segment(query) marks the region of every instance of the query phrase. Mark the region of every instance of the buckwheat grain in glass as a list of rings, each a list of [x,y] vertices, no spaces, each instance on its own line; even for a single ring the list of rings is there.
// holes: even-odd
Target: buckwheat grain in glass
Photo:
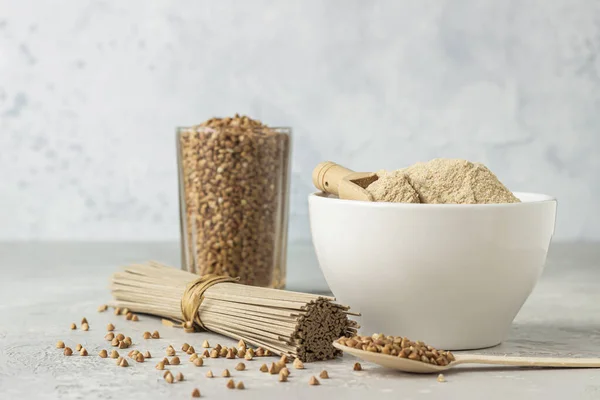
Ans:
[[[257,286],[283,288],[285,283],[290,146],[290,130],[286,128],[271,128],[258,121],[245,116],[236,115],[231,118],[214,118],[196,126],[179,129],[177,134],[180,196],[180,209],[182,244],[182,263],[185,270],[202,275],[211,273],[239,277],[241,283]]]

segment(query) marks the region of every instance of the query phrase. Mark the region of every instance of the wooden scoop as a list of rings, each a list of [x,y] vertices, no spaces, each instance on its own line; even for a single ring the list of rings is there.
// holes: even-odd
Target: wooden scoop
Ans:
[[[565,368],[600,368],[600,358],[568,358],[546,357],[528,357],[481,355],[459,355],[453,354],[456,360],[445,366],[440,366],[390,355],[360,350],[333,342],[334,347],[367,361],[389,368],[412,373],[438,373],[449,369],[461,364],[490,364],[523,367],[542,367]]]
[[[337,195],[341,199],[367,201],[374,201],[373,197],[365,188],[379,178],[375,173],[364,172],[366,173],[355,172],[330,161],[326,161],[317,165],[313,171],[313,183],[316,188],[326,193]]]

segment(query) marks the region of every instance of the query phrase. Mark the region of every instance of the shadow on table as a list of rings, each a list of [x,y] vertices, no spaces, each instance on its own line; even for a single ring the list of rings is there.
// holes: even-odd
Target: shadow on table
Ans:
[[[525,356],[600,357],[600,324],[596,322],[586,324],[577,321],[561,320],[554,320],[546,322],[515,323],[512,328],[509,337],[506,341],[495,347],[478,351],[477,353],[502,355],[507,354]]]

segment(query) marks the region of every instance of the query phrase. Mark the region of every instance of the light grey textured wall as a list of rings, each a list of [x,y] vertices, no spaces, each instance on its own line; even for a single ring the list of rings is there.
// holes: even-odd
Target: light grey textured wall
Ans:
[[[311,191],[310,171],[316,162],[331,158],[359,170],[399,167],[435,157],[461,157],[486,163],[513,190],[545,192],[559,197],[558,239],[600,239],[600,156],[600,3],[592,0],[513,0],[268,1],[74,0],[56,1],[0,0],[0,239],[178,239],[177,185],[174,152],[174,126],[197,123],[214,115],[247,113],[273,125],[289,125],[294,131],[291,239],[309,238],[305,196]]]

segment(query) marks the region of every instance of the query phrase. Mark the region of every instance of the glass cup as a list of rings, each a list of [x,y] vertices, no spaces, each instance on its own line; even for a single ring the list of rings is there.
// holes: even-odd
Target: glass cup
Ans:
[[[180,220],[183,269],[200,275],[215,274],[239,277],[241,283],[264,287],[283,288],[285,284],[286,269],[291,137],[291,128],[267,128],[241,129],[234,127],[215,128],[196,126],[177,129],[177,153],[179,176]]]

